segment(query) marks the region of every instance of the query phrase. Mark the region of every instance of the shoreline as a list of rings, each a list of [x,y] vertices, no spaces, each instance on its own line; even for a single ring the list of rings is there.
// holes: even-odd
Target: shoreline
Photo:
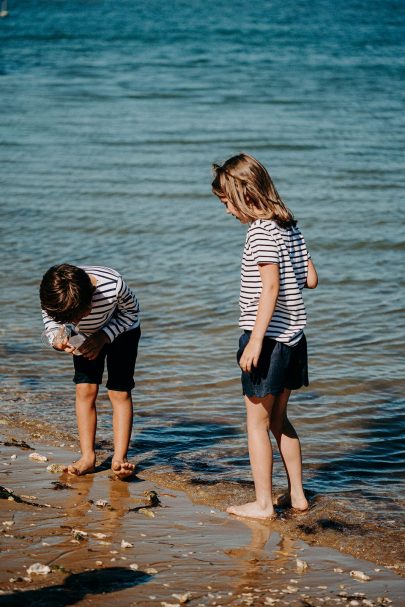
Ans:
[[[40,600],[43,605],[83,604],[105,604],[106,591],[111,604],[153,606],[189,604],[193,606],[218,605],[344,605],[354,601],[366,605],[399,605],[404,582],[393,567],[380,567],[369,561],[356,559],[334,548],[317,545],[316,537],[309,543],[300,537],[286,519],[269,522],[241,520],[223,513],[228,502],[220,492],[213,501],[213,493],[197,483],[191,483],[188,495],[179,488],[175,477],[160,469],[159,473],[142,471],[129,482],[114,480],[105,464],[108,454],[100,451],[98,460],[103,460],[94,474],[78,477],[48,471],[46,466],[71,462],[78,445],[73,437],[45,423],[2,415],[0,419],[2,467],[1,485],[13,493],[1,495],[3,553],[0,604],[20,605]],[[27,568],[38,562],[50,568],[47,574],[27,574]],[[292,525],[310,527],[313,510]],[[32,450],[48,458],[43,462],[28,458]],[[365,582],[349,574],[358,570],[371,579]],[[366,557],[373,558],[372,546]],[[161,505],[152,497],[155,492]]]

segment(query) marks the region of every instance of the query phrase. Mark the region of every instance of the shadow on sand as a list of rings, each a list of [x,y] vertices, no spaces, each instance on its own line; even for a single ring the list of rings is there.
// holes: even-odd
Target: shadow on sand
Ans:
[[[32,605],[39,607],[63,607],[74,604],[80,601],[87,595],[108,594],[146,583],[152,576],[141,571],[135,571],[119,567],[111,567],[68,575],[63,584],[0,596],[0,605],[10,607],[25,607]],[[106,596],[106,605],[109,600]]]

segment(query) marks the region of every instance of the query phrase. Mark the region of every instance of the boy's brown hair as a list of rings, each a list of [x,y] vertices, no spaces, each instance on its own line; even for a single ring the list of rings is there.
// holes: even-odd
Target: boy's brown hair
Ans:
[[[89,276],[83,269],[69,264],[59,264],[51,267],[43,276],[40,286],[40,298],[42,309],[55,321],[61,323],[66,323],[73,322],[83,316],[83,313],[90,308],[94,289]]]

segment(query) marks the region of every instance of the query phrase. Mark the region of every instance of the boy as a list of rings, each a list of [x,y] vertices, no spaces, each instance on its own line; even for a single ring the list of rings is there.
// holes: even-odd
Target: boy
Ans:
[[[133,474],[134,465],[127,461],[127,453],[132,430],[133,408],[131,392],[134,386],[133,378],[140,334],[139,303],[118,272],[110,268],[99,266],[74,266],[67,263],[51,267],[44,275],[40,287],[40,296],[45,332],[53,348],[73,354],[75,374],[73,380],[76,385],[76,412],[82,458],[68,466],[68,473],[80,476],[95,471],[96,400],[104,369],[105,360],[107,361],[108,379],[106,386],[113,410],[114,454],[112,460],[112,470],[117,477],[124,478]],[[56,329],[62,329],[65,323],[71,323],[75,331],[84,335],[85,339],[77,351],[66,336],[51,340]]]

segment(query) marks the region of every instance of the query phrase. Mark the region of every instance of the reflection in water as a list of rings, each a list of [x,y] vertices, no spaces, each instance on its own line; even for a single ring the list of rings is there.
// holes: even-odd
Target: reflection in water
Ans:
[[[236,588],[236,593],[241,593],[247,587],[263,586],[263,576],[268,576],[270,572],[278,577],[283,573],[286,565],[296,557],[298,547],[298,543],[290,537],[283,535],[273,529],[271,525],[258,521],[243,519],[238,519],[251,530],[251,540],[249,545],[238,548],[233,548],[226,551],[226,554],[240,562],[242,573]]]

